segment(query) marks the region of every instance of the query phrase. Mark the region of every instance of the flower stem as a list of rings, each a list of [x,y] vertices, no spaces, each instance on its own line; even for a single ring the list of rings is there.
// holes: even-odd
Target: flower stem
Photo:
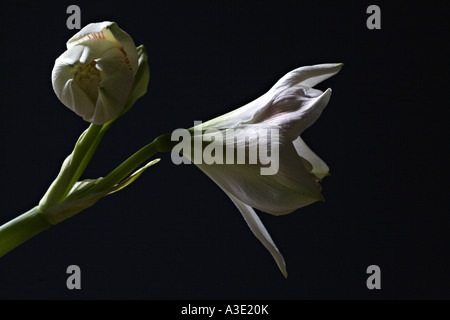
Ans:
[[[93,193],[112,187],[119,182],[128,176],[135,169],[145,161],[156,153],[157,151],[155,144],[151,143],[138,151],[132,156],[125,161],[105,177],[89,190]]]
[[[73,151],[65,160],[57,177],[53,182],[40,202],[40,208],[45,211],[45,209],[53,205],[58,204],[63,201],[75,183],[81,175],[89,162],[98,145],[103,134],[99,136],[103,126],[91,124],[88,129],[81,134],[75,146]]]
[[[0,226],[0,257],[1,257],[27,240],[50,227],[52,225],[47,220],[38,207],[35,207],[10,221]]]
[[[63,191],[59,188],[67,187],[70,183],[70,179],[75,176],[79,177],[89,161],[108,127],[104,127],[101,131],[101,127],[91,127],[81,135],[73,153],[67,160],[67,164],[63,168],[58,177],[52,185],[46,195],[50,194],[51,198],[42,198],[46,201],[1,226],[0,227],[0,258],[4,255],[29,239],[48,228],[52,225],[43,213],[50,206],[56,205],[54,202],[48,202],[48,199],[55,201],[64,195]],[[170,135],[164,135],[157,138],[152,142],[135,153],[89,190],[90,193],[100,192],[111,188],[124,179],[138,167],[145,162],[156,153],[169,151],[175,143],[170,140]],[[79,169],[78,173],[75,169]]]
[[[104,132],[100,135],[103,130],[103,126],[99,125],[91,124],[85,133],[77,143],[73,153],[72,165],[70,171],[71,179],[67,189],[63,197],[64,198],[85,170],[100,142],[100,141],[104,134]]]
[[[99,192],[111,188],[118,183],[124,179],[136,169],[154,155],[159,152],[166,152],[172,149],[173,143],[170,139],[170,135],[163,135],[158,137],[152,142],[142,148],[131,156],[101,180],[88,191],[92,193]]]
[[[89,140],[87,145],[90,148],[83,150],[83,155],[78,163],[77,162],[78,166],[70,182],[70,187],[67,193],[68,193],[73,186],[79,179],[89,163],[98,147],[104,135],[111,125],[109,123],[102,126],[97,126],[97,127]],[[95,125],[91,124],[90,127]]]

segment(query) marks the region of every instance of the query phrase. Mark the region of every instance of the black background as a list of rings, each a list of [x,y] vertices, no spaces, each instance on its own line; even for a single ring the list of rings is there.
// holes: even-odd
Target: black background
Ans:
[[[439,2],[394,2],[283,1],[259,2],[216,1],[204,2],[129,1],[124,2],[98,1],[57,2],[2,1],[0,7],[1,63],[0,92],[1,182],[0,223],[4,223],[37,204],[87,124],[61,104],[52,91],[50,76],[54,61],[65,49],[65,43],[76,31],[66,29],[66,8],[71,4],[80,5],[82,25],[111,19],[148,49],[151,74],[148,94],[108,131],[83,178],[101,177],[158,135],[194,125],[193,120],[205,121],[242,105],[265,93],[282,75],[299,66],[330,62],[344,62],[342,72],[317,87],[334,89],[331,101],[318,122],[303,134],[306,142],[330,165],[332,175],[323,181],[325,203],[316,203],[281,218],[260,213],[261,218],[285,258],[289,275],[285,280],[268,252],[251,233],[238,211],[224,193],[194,165],[174,166],[168,153],[129,188],[104,199],[82,213],[44,232],[0,259],[0,299],[390,299],[450,299],[450,221],[447,199],[448,101],[449,50],[447,12]],[[73,263],[81,267],[82,290],[66,289],[66,268]],[[381,30],[366,29],[367,8],[371,3],[381,6]],[[367,266],[380,266],[382,290],[367,290]]]

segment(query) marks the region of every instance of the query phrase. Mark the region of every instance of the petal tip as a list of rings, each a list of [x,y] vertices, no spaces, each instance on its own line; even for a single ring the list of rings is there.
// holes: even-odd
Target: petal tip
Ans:
[[[286,268],[283,268],[281,271],[285,279],[289,278],[288,277],[288,274]]]

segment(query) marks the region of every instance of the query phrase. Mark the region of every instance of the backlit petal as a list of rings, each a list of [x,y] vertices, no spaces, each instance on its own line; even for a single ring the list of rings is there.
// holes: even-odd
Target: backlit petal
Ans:
[[[242,202],[232,195],[228,193],[227,194],[238,208],[249,227],[253,233],[255,235],[271,254],[276,262],[279,268],[285,277],[287,277],[287,273],[286,266],[284,259],[282,255],[276,246],[271,237],[258,216],[254,210],[254,209]]]
[[[298,155],[290,139],[280,130],[279,140],[277,144],[279,151],[279,156],[272,159],[270,165],[277,169],[276,174],[266,175],[261,175],[261,167],[269,167],[260,163],[250,164],[248,158],[244,164],[200,164],[196,165],[220,186],[224,190],[249,206],[274,215],[287,214],[299,208],[323,199],[319,187],[302,160]],[[237,146],[248,137],[254,137],[258,135],[258,131],[265,127],[254,125],[249,125],[236,128],[234,140],[223,138],[227,148],[235,148],[234,154],[238,153]],[[249,150],[255,147],[256,142],[261,144],[261,140],[251,139],[247,145]],[[270,145],[266,149],[271,150]]]
[[[320,179],[322,179],[329,174],[329,169],[328,165],[311,150],[306,144],[301,137],[299,137],[292,142],[298,154],[309,162],[312,166],[312,173]]]

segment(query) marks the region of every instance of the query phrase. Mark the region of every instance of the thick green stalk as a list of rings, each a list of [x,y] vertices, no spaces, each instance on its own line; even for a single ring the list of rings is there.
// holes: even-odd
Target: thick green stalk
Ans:
[[[0,257],[1,257],[10,251],[26,241],[35,235],[49,228],[51,225],[47,220],[38,207],[34,207],[34,208],[10,221],[1,226],[0,227]]]

